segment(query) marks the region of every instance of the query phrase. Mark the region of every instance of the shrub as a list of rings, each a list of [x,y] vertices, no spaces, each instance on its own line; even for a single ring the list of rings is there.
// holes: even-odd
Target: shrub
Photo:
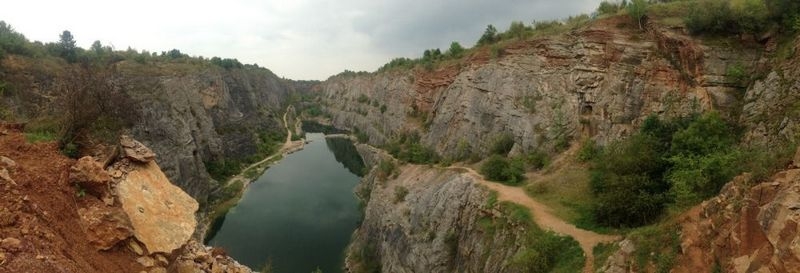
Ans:
[[[361,103],[369,104],[369,97],[367,95],[363,94],[361,94],[357,99],[358,102]]]
[[[549,158],[548,154],[539,150],[535,150],[531,152],[525,157],[525,159],[526,163],[534,169],[541,169],[545,167],[549,162]]]
[[[696,5],[684,20],[687,27],[692,33],[732,34],[747,33],[757,33],[764,30],[770,23],[770,13],[765,3],[761,0],[703,0],[698,1]]]
[[[640,29],[643,29],[643,20],[646,14],[648,6],[648,2],[645,0],[632,0],[626,7],[628,14],[632,19],[638,23]]]
[[[490,151],[492,154],[505,155],[509,153],[513,147],[515,143],[513,135],[509,134],[508,132],[497,137],[493,143]]]
[[[406,196],[409,192],[407,188],[403,186],[397,186],[396,188],[395,186],[394,197],[394,203],[396,204],[405,201],[405,198]]]
[[[493,155],[482,165],[480,171],[487,179],[513,185],[521,183],[524,179],[524,164],[520,159],[510,160],[498,155]]]
[[[492,24],[488,25],[485,31],[481,37],[479,38],[478,42],[477,42],[479,46],[491,44],[497,41],[497,30]]]
[[[703,115],[664,121],[652,116],[646,119],[640,131],[626,140],[613,143],[600,152],[593,163],[590,186],[598,201],[593,212],[595,221],[604,225],[629,227],[647,224],[657,219],[667,204],[675,201],[680,205],[692,205],[719,192],[720,188],[734,176],[744,170],[741,158],[742,153],[738,151],[736,144],[738,137],[733,127],[729,125],[716,113],[708,113]]]
[[[598,13],[602,15],[603,14],[615,14],[620,9],[620,5],[616,3],[612,3],[607,1],[602,1],[599,6],[597,10]]]
[[[596,157],[599,153],[600,152],[599,148],[593,140],[589,139],[585,141],[584,141],[579,151],[578,152],[578,160],[582,162],[585,162],[590,161]]]

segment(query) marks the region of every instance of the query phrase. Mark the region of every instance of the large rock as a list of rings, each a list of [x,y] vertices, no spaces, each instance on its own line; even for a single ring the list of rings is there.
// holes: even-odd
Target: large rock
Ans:
[[[185,244],[193,233],[196,227],[195,213],[198,208],[198,203],[191,197],[179,188],[171,184],[159,167],[153,160],[145,164],[135,164],[136,168],[128,174],[124,180],[120,181],[116,188],[118,197],[123,209],[128,215],[131,220],[135,237],[144,244],[150,253],[169,253]]]
[[[86,156],[79,159],[70,169],[69,176],[69,180],[71,183],[79,185],[93,195],[99,197],[104,195],[107,191],[108,185],[111,181],[111,177],[103,168],[101,164],[95,161],[93,157],[89,156]]]
[[[16,162],[9,158],[4,156],[0,156],[0,167],[4,167],[7,168],[12,169],[16,168],[17,165]]]
[[[797,168],[800,168],[800,148],[798,148],[795,155],[793,159],[793,166]]]
[[[120,145],[122,146],[123,154],[126,157],[130,159],[138,162],[145,163],[152,161],[156,156],[154,152],[141,143],[135,140],[131,137],[127,135],[123,135],[120,139]]]
[[[133,235],[131,223],[126,214],[119,207],[108,207],[101,204],[97,204],[86,208],[82,208],[78,209],[78,213],[81,219],[81,224],[86,232],[90,244],[99,250],[106,250],[111,248],[121,241],[126,239]]]

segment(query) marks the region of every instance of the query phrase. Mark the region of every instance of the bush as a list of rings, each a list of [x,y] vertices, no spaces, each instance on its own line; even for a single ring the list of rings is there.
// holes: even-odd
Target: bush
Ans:
[[[584,141],[578,153],[578,161],[585,162],[590,161],[597,157],[600,152],[600,150],[596,143],[593,140],[589,139]]]
[[[480,170],[483,175],[489,180],[501,182],[512,185],[520,184],[524,179],[524,163],[520,159],[509,160],[499,155],[493,155],[482,165]]]
[[[770,23],[770,13],[765,3],[761,0],[703,0],[697,2],[692,11],[684,20],[687,27],[692,33],[730,34],[749,33],[757,33],[764,30]]]
[[[604,2],[601,2],[597,10],[598,14],[615,14],[620,9],[620,5],[616,3],[612,3],[607,1],[602,1]]]
[[[653,222],[660,215],[667,204],[674,201],[681,205],[692,205],[719,192],[720,188],[734,176],[744,170],[741,155],[736,146],[738,138],[734,128],[728,124],[715,112],[667,121],[662,121],[652,116],[645,120],[640,131],[626,140],[613,143],[599,153],[593,163],[590,186],[598,201],[593,213],[596,222],[608,226],[629,227],[643,225]]]
[[[406,196],[409,192],[407,188],[402,186],[397,186],[396,188],[395,186],[394,199],[394,203],[396,204],[405,201],[405,198]]]
[[[507,133],[501,135],[497,137],[492,145],[491,151],[490,149],[491,154],[505,155],[509,153],[513,147],[515,143],[513,135]]]
[[[648,6],[647,0],[632,0],[626,7],[628,14],[632,19],[638,23],[640,29],[643,29],[643,20],[646,14]]]

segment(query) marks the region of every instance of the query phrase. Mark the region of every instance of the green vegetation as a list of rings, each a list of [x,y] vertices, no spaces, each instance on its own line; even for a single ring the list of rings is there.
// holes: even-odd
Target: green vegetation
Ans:
[[[385,181],[389,178],[393,178],[400,174],[399,173],[398,169],[397,171],[397,167],[394,162],[395,161],[389,160],[383,160],[379,162],[378,167],[378,171],[380,171],[376,174],[380,182],[381,181]]]
[[[521,183],[525,180],[524,173],[525,169],[524,162],[518,158],[510,160],[499,155],[491,155],[483,164],[480,169],[480,172],[488,179],[494,181],[503,182],[504,184],[517,185]]]
[[[680,235],[681,230],[680,225],[672,223],[664,223],[640,228],[629,233],[628,236],[633,242],[636,248],[633,254],[636,259],[638,268],[644,268],[651,264],[655,266],[656,272],[661,273],[668,273],[674,265],[675,260],[681,249],[680,242],[681,244]]]
[[[495,140],[491,147],[490,153],[500,155],[506,155],[510,152],[513,147],[515,143],[514,136],[509,133],[505,133],[495,138]]]
[[[688,29],[695,34],[705,33],[714,34],[735,34],[746,33],[757,34],[774,25],[780,26],[789,31],[793,31],[797,18],[800,18],[800,3],[792,0],[697,0],[684,21]]]
[[[780,166],[780,158],[790,156],[779,153],[775,154],[762,149],[741,147],[737,145],[739,133],[715,112],[663,121],[653,115],[645,120],[640,131],[624,141],[618,141],[607,146],[596,156],[592,166],[591,188],[597,199],[597,204],[593,212],[595,221],[602,225],[616,227],[633,227],[652,223],[659,218],[666,207],[672,205],[681,208],[693,205],[718,193],[722,186],[735,176],[745,171],[753,171],[759,174],[759,180]],[[756,163],[749,158],[764,158]]]
[[[286,132],[281,130],[277,131],[267,131],[256,134],[254,138],[257,146],[257,150],[255,154],[247,158],[240,159],[226,158],[221,158],[204,162],[207,171],[212,178],[218,181],[226,181],[231,177],[240,173],[242,169],[253,163],[257,162],[268,156],[277,152],[279,147],[284,143],[286,136]]]
[[[587,138],[582,144],[577,156],[579,161],[583,162],[587,162],[592,160],[597,157],[601,150],[593,140]]]
[[[552,232],[543,230],[534,223],[529,210],[519,205],[508,202],[495,203],[489,205],[493,207],[497,207],[503,212],[502,217],[493,219],[486,217],[479,220],[479,227],[485,231],[487,235],[492,236],[496,230],[522,227],[525,232],[515,243],[523,245],[509,262],[513,272],[580,272],[584,262],[583,254],[577,242],[570,237],[558,235]],[[450,233],[445,241],[448,242],[447,238],[452,237],[456,240],[449,244],[457,247],[457,238],[454,233]]]
[[[647,12],[648,4],[647,0],[631,0],[631,2],[625,7],[629,16],[635,21],[637,22],[640,29],[643,29],[643,20]]]
[[[394,203],[396,204],[405,201],[405,198],[406,196],[409,192],[407,188],[403,186],[397,186],[395,187],[394,196]]]
[[[619,249],[617,243],[612,242],[610,243],[602,243],[598,244],[593,248],[594,264],[597,265],[601,265],[605,263],[611,255]]]
[[[357,100],[359,103],[368,104],[370,100],[368,96],[364,94],[361,94],[357,99]]]
[[[323,133],[328,135],[333,134],[350,134],[347,130],[338,129],[331,125],[324,125],[312,120],[301,120],[301,126],[302,130],[306,132],[316,132]]]
[[[404,162],[408,162],[418,164],[433,164],[440,161],[440,156],[432,149],[425,146],[420,143],[420,135],[416,132],[411,133],[403,133],[388,143],[384,148],[387,151],[396,158]]]
[[[602,15],[609,14],[616,14],[623,6],[618,3],[614,2],[602,1],[599,6],[597,10],[598,14]]]

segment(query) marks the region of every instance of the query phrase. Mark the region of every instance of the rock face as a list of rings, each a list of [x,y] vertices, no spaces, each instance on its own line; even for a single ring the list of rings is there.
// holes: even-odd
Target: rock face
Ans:
[[[381,181],[374,170],[364,178],[357,191],[367,202],[364,221],[355,233],[346,264],[351,269],[378,266],[385,272],[511,272],[507,261],[517,252],[519,246],[509,243],[519,238],[521,231],[510,229],[500,229],[491,234],[484,232],[478,227],[480,218],[491,214],[487,202],[490,193],[480,186],[467,175],[451,171],[435,169],[423,166],[403,167],[399,178]],[[400,188],[406,188],[408,193],[399,200],[395,192]],[[368,159],[380,156],[375,154],[364,157],[367,164],[377,161]],[[363,154],[365,150],[360,145],[359,149]]]
[[[146,163],[152,161],[157,156],[150,149],[146,147],[141,143],[135,140],[129,135],[123,135],[120,140],[120,145],[122,148],[123,156],[128,158],[134,161],[142,163]]]
[[[159,167],[154,161],[141,164],[135,164],[135,168],[116,186],[117,195],[124,211],[129,217],[134,230],[135,237],[144,244],[150,253],[170,253],[184,245],[190,238],[196,228],[196,222],[194,214],[198,208],[198,203],[178,187],[172,185]]]
[[[81,158],[70,168],[69,179],[70,182],[78,185],[82,188],[87,190],[95,196],[101,197],[108,191],[111,180],[111,176],[104,170],[102,165],[94,160],[94,158],[90,156],[86,156]]]
[[[487,49],[477,51],[459,66],[440,67],[433,71],[417,70],[396,70],[367,74],[345,74],[333,77],[321,85],[327,110],[332,116],[332,124],[342,128],[357,129],[368,134],[371,143],[382,144],[405,131],[419,131],[423,143],[447,157],[459,152],[486,153],[494,140],[504,134],[512,135],[516,144],[515,150],[521,152],[537,149],[548,150],[574,138],[591,137],[602,143],[630,134],[649,114],[668,115],[686,114],[694,110],[717,109],[725,113],[735,108],[739,86],[725,77],[727,68],[735,64],[752,65],[758,56],[752,52],[711,47],[674,31],[651,27],[645,34],[616,26],[618,18],[602,19],[566,34],[516,43],[505,48],[497,58],[491,58]]]
[[[689,213],[684,220],[682,235],[682,253],[673,272],[708,272],[715,263],[725,272],[797,272],[800,267],[800,233],[798,227],[800,220],[800,169],[790,169],[774,175],[771,181],[759,184],[752,188],[747,185],[747,175],[738,177],[724,187],[719,196],[705,202]]]
[[[141,64],[131,61],[122,61],[114,63],[108,84],[121,92],[123,100],[107,102],[112,106],[122,103],[133,112],[124,116],[129,119],[126,128],[130,134],[157,154],[163,171],[171,181],[202,203],[207,203],[210,194],[219,186],[207,173],[204,163],[219,160],[241,160],[258,153],[258,134],[270,131],[283,131],[281,116],[286,108],[284,104],[289,94],[307,92],[314,82],[298,82],[282,79],[266,69],[251,67],[227,69],[201,64],[173,63],[169,62]],[[0,108],[6,109],[22,122],[48,114],[57,116],[63,113],[48,113],[59,100],[66,70],[74,69],[65,64],[54,64],[46,70],[40,69],[37,60],[19,56],[10,56],[4,60],[14,62],[14,66],[5,66],[2,72],[4,80],[21,92],[17,96],[0,98]],[[134,160],[148,161],[153,159],[154,153],[130,153]],[[125,151],[134,152],[135,147],[126,147]]]
[[[113,247],[119,242],[128,238],[133,235],[133,229],[127,214],[117,207],[108,207],[101,204],[96,204],[87,208],[78,208],[78,214],[81,219],[81,223],[89,238],[89,243],[99,250],[107,250]]]

